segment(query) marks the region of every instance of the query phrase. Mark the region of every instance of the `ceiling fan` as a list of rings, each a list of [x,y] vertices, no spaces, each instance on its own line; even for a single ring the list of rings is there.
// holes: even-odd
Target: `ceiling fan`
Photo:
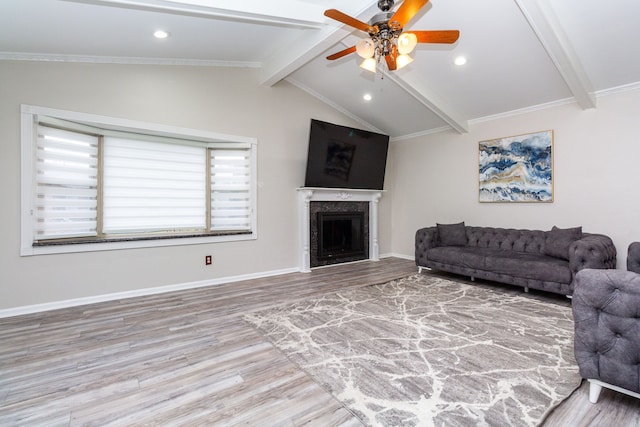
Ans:
[[[369,71],[376,72],[376,65],[383,56],[389,70],[398,70],[414,60],[408,55],[418,43],[438,43],[451,44],[457,41],[459,34],[459,30],[421,31],[402,31],[405,24],[430,0],[405,0],[394,14],[390,11],[394,4],[395,0],[379,0],[377,4],[381,12],[372,17],[367,24],[335,9],[326,10],[323,15],[370,34],[368,38],[363,40],[353,46],[328,56],[327,60],[334,60],[355,52],[365,60],[360,66]]]

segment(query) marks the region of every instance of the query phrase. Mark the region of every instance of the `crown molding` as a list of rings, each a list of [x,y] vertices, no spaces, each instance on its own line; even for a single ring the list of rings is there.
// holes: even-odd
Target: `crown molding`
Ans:
[[[596,92],[597,97],[602,97],[618,93],[628,92],[638,90],[640,90],[640,82],[632,83],[615,87],[610,88],[602,90]]]
[[[547,109],[569,104],[576,103],[575,97],[563,99],[518,109],[496,114],[468,120],[469,125],[473,125],[481,123],[510,117]],[[637,82],[597,91],[595,93],[596,97],[600,98],[611,95],[640,90],[640,82]],[[406,140],[428,135],[450,130],[450,127],[445,126],[411,134],[391,138],[391,142]]]
[[[214,67],[245,68],[259,68],[263,65],[259,62],[237,61],[198,60],[196,59],[180,59],[158,58],[134,57],[91,56],[87,55],[64,55],[52,54],[30,53],[0,52],[0,60],[23,61],[55,62],[78,63],[116,64],[133,65],[162,65],[185,66]]]
[[[473,119],[469,120],[469,124],[474,125],[480,123],[501,119],[524,114],[564,105],[576,103],[575,98],[571,97],[549,102],[547,103],[539,104],[505,112]]]
[[[531,106],[523,108],[469,120],[470,125],[509,117],[524,114],[555,107],[569,104],[576,103],[576,99],[572,97],[541,104]],[[640,82],[636,82],[629,84],[623,85],[594,92],[596,99],[610,95],[637,90],[640,90]]]
[[[390,138],[390,142],[398,142],[419,137],[425,136],[452,130],[453,127],[447,126],[440,127],[414,133]]]
[[[386,132],[377,128],[363,119],[357,116],[325,97],[320,94],[292,77],[288,77],[283,80],[288,82],[323,102],[336,110],[352,119],[367,128],[367,129],[377,133],[386,134]]]
[[[382,74],[427,108],[445,122],[453,129],[461,134],[469,133],[468,122],[465,118],[464,114],[452,105],[444,98],[438,95],[425,79],[418,75],[406,74],[402,78],[393,73],[381,70]]]
[[[515,0],[522,13],[544,48],[558,71],[565,81],[579,106],[584,109],[597,107],[597,100],[592,83],[570,41],[559,22],[548,0]]]

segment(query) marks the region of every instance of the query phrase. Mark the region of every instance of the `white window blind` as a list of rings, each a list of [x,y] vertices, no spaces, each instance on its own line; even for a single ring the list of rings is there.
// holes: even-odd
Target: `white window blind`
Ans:
[[[46,108],[23,105],[21,109],[21,196],[21,255],[27,256],[43,254],[185,245],[257,239],[256,202],[257,145],[255,140],[251,138]]]
[[[211,202],[211,230],[251,230],[251,199],[251,153],[249,149],[221,149],[215,148],[210,150]]]
[[[103,176],[103,230],[105,234],[206,230],[206,148],[202,147],[111,137],[106,136],[104,141]]]
[[[95,236],[97,231],[98,144],[98,137],[76,132],[67,131],[45,126],[39,126],[36,149],[34,214],[35,218],[35,240]]]

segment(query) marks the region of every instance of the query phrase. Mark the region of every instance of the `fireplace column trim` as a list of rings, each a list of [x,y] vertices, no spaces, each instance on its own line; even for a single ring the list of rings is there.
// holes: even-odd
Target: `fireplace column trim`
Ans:
[[[384,190],[340,189],[302,187],[297,189],[298,193],[299,217],[299,268],[300,272],[310,272],[310,203],[318,201],[364,201],[369,202],[369,260],[374,261],[379,261],[378,224],[378,204]]]

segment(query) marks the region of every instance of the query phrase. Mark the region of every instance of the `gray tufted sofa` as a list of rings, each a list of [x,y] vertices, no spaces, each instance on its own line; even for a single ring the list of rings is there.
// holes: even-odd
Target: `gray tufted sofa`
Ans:
[[[572,295],[574,287],[574,275],[583,268],[603,269],[616,268],[616,249],[611,239],[605,235],[582,233],[581,227],[569,229],[559,229],[555,227],[548,231],[466,226],[463,222],[457,224],[438,224],[434,227],[423,228],[418,230],[415,237],[415,261],[420,271],[425,267],[443,271],[515,285],[524,287],[526,291],[530,288],[566,295]]]
[[[627,270],[598,270],[586,269],[578,272],[572,304],[575,326],[574,350],[581,376],[590,381],[590,402],[596,403],[602,386],[640,398],[640,242],[634,242],[628,247]]]

